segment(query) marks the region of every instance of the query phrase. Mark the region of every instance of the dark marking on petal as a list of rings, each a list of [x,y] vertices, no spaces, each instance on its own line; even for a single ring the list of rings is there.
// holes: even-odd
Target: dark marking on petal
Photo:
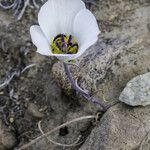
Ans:
[[[78,49],[78,44],[76,43],[74,44],[69,48],[68,53],[69,55],[69,53],[73,54],[77,53]]]
[[[54,39],[53,42],[54,42],[59,38],[61,38],[62,34],[58,34]]]
[[[68,44],[71,43],[72,39],[72,35],[70,35],[68,39]]]

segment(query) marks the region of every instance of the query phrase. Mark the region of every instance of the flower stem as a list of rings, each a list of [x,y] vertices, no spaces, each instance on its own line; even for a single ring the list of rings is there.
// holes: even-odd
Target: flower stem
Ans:
[[[96,98],[92,97],[90,93],[80,88],[76,82],[73,78],[71,73],[69,69],[67,64],[65,63],[63,63],[65,72],[67,76],[69,81],[70,81],[71,84],[74,89],[75,90],[79,93],[80,93],[82,97],[83,97],[89,101],[96,104],[100,105],[102,107],[102,111],[106,111],[110,106],[107,104],[102,100],[100,100]]]

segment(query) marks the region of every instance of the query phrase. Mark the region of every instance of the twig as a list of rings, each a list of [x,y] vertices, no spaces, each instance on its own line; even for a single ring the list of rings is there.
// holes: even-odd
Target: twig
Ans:
[[[33,0],[33,4],[38,10],[39,6],[36,1],[37,0]]]
[[[17,77],[21,75],[20,74],[24,73],[26,70],[34,66],[36,66],[36,64],[31,64],[27,66],[21,71],[14,71],[9,78],[8,78],[1,84],[0,85],[0,90],[1,90],[7,86],[8,85],[9,85],[12,80],[16,75]]]
[[[63,144],[54,141],[48,137],[46,137],[48,141],[56,145],[58,145],[58,146],[62,146],[62,147],[74,147],[80,145],[82,142],[79,142],[79,140],[80,140],[81,136],[79,136],[75,142],[73,142],[72,144]],[[39,123],[38,123],[38,127],[41,133],[42,133],[42,135],[45,135],[45,133],[43,132],[43,130],[41,129],[41,121],[39,121]],[[78,142],[79,142],[79,143]]]
[[[37,142],[41,139],[48,136],[49,135],[54,132],[60,129],[61,128],[62,128],[72,123],[77,122],[83,120],[89,119],[93,119],[97,117],[94,115],[88,115],[90,116],[85,116],[73,119],[73,120],[66,122],[63,124],[49,131],[43,135],[40,136],[28,143],[17,149],[14,150],[23,150],[27,148]]]
[[[29,0],[26,0],[23,7],[21,11],[17,17],[17,20],[20,20],[22,17],[26,9],[26,8],[29,4]]]
[[[9,85],[9,84],[12,80],[14,77],[14,76],[18,76],[19,74],[19,72],[15,72],[17,71],[13,72],[9,79],[7,79],[3,82],[5,83],[0,84],[0,90],[4,88],[8,85]]]
[[[0,7],[6,10],[11,9],[15,10],[14,11],[14,14],[13,15],[18,19],[16,20],[20,20],[22,18],[25,11],[28,5],[30,8],[39,8],[39,5],[36,3],[39,1],[35,0],[13,0],[11,4],[10,5],[10,0],[7,0],[6,2],[2,0],[0,2]],[[43,2],[43,0],[40,1]]]
[[[36,64],[31,64],[27,66],[20,72],[23,73],[28,69],[32,67],[36,66]]]

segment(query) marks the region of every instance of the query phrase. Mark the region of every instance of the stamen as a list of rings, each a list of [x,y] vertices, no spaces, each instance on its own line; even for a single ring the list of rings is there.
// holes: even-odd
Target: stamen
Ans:
[[[67,45],[65,41],[65,38],[63,34],[62,35],[61,39],[62,45],[62,50],[65,54],[66,53]]]
[[[54,39],[52,45],[51,44],[52,52],[52,53],[57,54],[76,54],[78,51],[78,44],[75,40],[72,35],[69,35],[67,36],[63,34],[58,34]]]
[[[65,43],[64,36],[62,33],[61,39],[62,43]]]

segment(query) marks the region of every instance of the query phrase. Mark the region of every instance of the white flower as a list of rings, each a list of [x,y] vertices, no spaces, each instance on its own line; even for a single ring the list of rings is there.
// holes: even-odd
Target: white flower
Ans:
[[[80,0],[48,0],[41,8],[39,12],[38,17],[39,26],[35,25],[31,26],[30,30],[31,36],[33,42],[37,48],[37,52],[43,55],[51,56],[55,56],[59,59],[64,61],[67,60],[72,60],[77,58],[83,54],[87,48],[94,44],[97,41],[100,31],[98,27],[97,22],[94,16],[90,11],[86,9],[85,4]],[[76,53],[54,53],[52,50],[52,45],[54,41],[54,38],[59,35],[62,36],[62,35],[66,35],[65,40],[69,37],[70,34],[77,41],[72,43],[73,45],[74,43],[79,47],[75,47]],[[60,41],[59,40],[60,44],[62,47],[61,39]]]

